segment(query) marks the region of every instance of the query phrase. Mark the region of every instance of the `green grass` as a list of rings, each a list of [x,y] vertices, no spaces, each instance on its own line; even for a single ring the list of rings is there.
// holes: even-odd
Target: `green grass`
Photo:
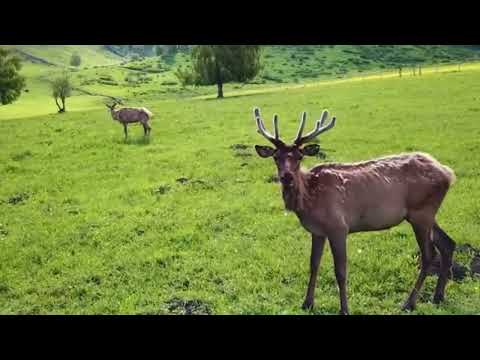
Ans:
[[[72,113],[41,115],[47,95],[40,87],[35,98],[22,97],[17,103],[0,109],[0,314],[156,314],[169,313],[177,299],[196,301],[213,314],[305,314],[300,308],[307,285],[310,239],[293,214],[285,214],[278,185],[266,181],[276,172],[273,162],[256,158],[252,145],[265,142],[256,134],[251,112],[254,106],[260,106],[266,119],[278,112],[282,134],[292,139],[302,110],[309,111],[309,125],[327,108],[338,117],[337,128],[320,139],[330,161],[355,161],[403,151],[426,151],[455,170],[458,180],[447,197],[437,219],[458,244],[467,242],[480,247],[479,188],[479,111],[480,72],[474,67],[458,72],[428,73],[421,77],[390,77],[316,84],[303,88],[266,89],[264,93],[240,92],[222,101],[173,97],[169,99],[135,98],[155,112],[151,141],[144,141],[141,127],[130,127],[130,140],[124,144],[122,127],[111,119],[106,109],[86,108],[87,100],[71,100]],[[352,314],[397,314],[416,278],[416,243],[410,227],[405,224],[388,231],[349,236],[349,299]],[[436,281],[429,277],[418,305],[418,314],[480,314],[480,281],[472,279],[448,285],[446,302],[438,307],[429,302]],[[330,250],[327,246],[320,270],[314,314],[337,314],[338,297]],[[24,110],[22,117],[12,116],[19,103]],[[246,150],[232,150],[233,144],[246,144]],[[320,160],[308,159],[304,165],[310,167]],[[188,177],[186,184],[176,181]]]

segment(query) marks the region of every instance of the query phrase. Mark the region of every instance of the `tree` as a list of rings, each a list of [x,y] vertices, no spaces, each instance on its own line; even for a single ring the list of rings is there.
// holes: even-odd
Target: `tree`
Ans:
[[[155,52],[156,56],[161,56],[163,53],[163,48],[159,45],[158,44],[155,48]]]
[[[19,74],[21,67],[21,59],[11,54],[13,53],[5,48],[0,48],[0,103],[3,105],[9,104],[16,100],[21,94],[22,89],[25,87],[25,78]]]
[[[230,81],[245,82],[254,78],[261,69],[261,48],[257,45],[196,45],[192,51],[192,60],[194,77],[196,85],[217,85],[217,98],[223,98],[223,84]]]
[[[66,111],[65,103],[65,99],[71,95],[72,86],[69,78],[68,74],[64,74],[56,78],[52,83],[52,95],[55,100],[56,104],[58,108],[58,113],[62,113]],[[57,99],[61,100],[62,105],[61,107]]]
[[[70,65],[72,66],[79,67],[81,63],[81,58],[79,54],[77,53],[73,53],[70,60]]]

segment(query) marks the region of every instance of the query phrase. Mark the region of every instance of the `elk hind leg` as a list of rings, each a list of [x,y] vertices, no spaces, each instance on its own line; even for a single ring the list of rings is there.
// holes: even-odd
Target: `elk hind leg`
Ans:
[[[440,272],[437,283],[436,288],[434,293],[433,302],[437,304],[443,301],[445,296],[445,290],[448,280],[449,276],[451,276],[451,273],[453,261],[453,255],[456,245],[454,241],[437,225],[439,224],[434,224],[433,229],[433,243],[440,253],[441,257],[441,261]]]
[[[347,251],[346,244],[347,232],[341,231],[337,233],[328,236],[329,242],[333,257],[334,262],[335,274],[339,289],[340,299],[340,315],[348,315],[349,313],[348,307],[347,290]]]

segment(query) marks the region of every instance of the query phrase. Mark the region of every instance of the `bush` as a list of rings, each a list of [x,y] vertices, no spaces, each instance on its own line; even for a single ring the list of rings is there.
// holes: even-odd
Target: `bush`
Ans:
[[[184,87],[188,85],[193,85],[195,82],[195,76],[192,70],[188,69],[183,70],[185,69],[178,67],[175,72],[174,74],[180,82],[183,88]]]
[[[81,58],[79,54],[77,53],[73,53],[70,60],[70,65],[73,66],[77,67],[80,66],[81,62]]]
[[[178,82],[174,81],[167,81],[169,80],[161,82],[161,85],[169,85],[173,86],[178,85]]]

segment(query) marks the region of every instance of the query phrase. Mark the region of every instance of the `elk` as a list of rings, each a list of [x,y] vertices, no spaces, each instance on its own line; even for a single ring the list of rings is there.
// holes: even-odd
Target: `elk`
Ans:
[[[320,149],[319,144],[307,144],[336,125],[335,116],[327,125],[328,111],[324,111],[311,132],[303,136],[307,113],[303,113],[297,135],[291,144],[287,144],[279,138],[278,115],[273,116],[274,135],[267,131],[258,108],[254,108],[254,115],[258,133],[272,143],[274,147],[255,145],[256,153],[263,158],[273,157],[277,167],[284,203],[287,210],[295,213],[301,224],[311,235],[310,277],[305,300],[302,306],[305,310],[313,309],[317,274],[326,239],[328,239],[333,256],[335,273],[340,295],[340,314],[348,314],[347,291],[347,236],[351,233],[385,230],[398,225],[405,220],[411,224],[421,253],[421,265],[417,281],[401,309],[408,311],[415,310],[417,295],[422,287],[435,256],[439,256],[441,265],[440,272],[434,293],[433,302],[437,304],[444,300],[447,282],[451,272],[455,243],[437,224],[435,216],[450,186],[455,180],[454,172],[448,167],[441,164],[430,155],[423,153],[407,153],[356,163],[327,163],[316,166],[309,170],[301,169],[300,163],[304,156],[316,156]]]
[[[117,102],[115,102],[111,105],[106,104],[106,107],[110,110],[113,120],[118,121],[124,126],[125,140],[126,140],[128,136],[128,132],[127,128],[128,124],[132,123],[136,123],[140,122],[144,129],[144,135],[146,136],[150,134],[151,128],[148,122],[152,119],[153,115],[148,109],[144,108],[123,108],[116,110]]]

